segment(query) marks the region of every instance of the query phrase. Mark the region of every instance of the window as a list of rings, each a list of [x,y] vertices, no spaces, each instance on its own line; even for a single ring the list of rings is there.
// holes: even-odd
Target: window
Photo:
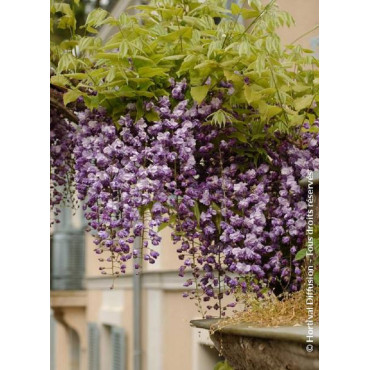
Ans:
[[[51,239],[51,290],[83,290],[83,281],[85,266],[85,245],[84,232],[81,224],[74,221],[71,208],[63,207],[60,216],[60,223],[56,226]]]
[[[112,357],[112,370],[124,370],[126,369],[125,358],[126,346],[125,341],[124,330],[121,328],[116,327],[112,327],[111,330]]]
[[[101,367],[105,370],[126,370],[126,345],[124,329],[117,326],[107,325],[102,325],[101,338],[102,339],[101,348],[102,354],[104,354],[101,359]]]
[[[100,368],[100,363],[99,365],[100,357],[100,335],[98,325],[95,323],[88,323],[88,369],[91,370],[99,370]]]

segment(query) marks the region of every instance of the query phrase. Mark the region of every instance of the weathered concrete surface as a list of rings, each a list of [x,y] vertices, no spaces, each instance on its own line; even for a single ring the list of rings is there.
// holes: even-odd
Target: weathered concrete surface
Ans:
[[[307,352],[304,344],[294,342],[275,340],[277,339],[267,339],[244,337],[219,332],[212,335],[211,338],[214,343],[216,348],[222,353],[234,370],[314,370],[319,369],[319,351],[317,346],[311,354]]]
[[[313,352],[307,352],[306,347],[306,327],[295,327],[261,328],[251,327],[246,324],[239,324],[225,327],[210,336],[216,347],[235,370],[314,370],[319,369],[319,344],[318,327],[314,328],[314,341]],[[191,323],[198,328],[210,329],[211,325],[216,323],[218,320],[195,320]]]

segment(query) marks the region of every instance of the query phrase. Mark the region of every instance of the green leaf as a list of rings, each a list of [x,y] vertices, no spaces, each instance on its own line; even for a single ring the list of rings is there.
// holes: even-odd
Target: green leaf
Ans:
[[[295,257],[295,260],[298,261],[304,259],[306,257],[307,249],[305,248],[299,251],[298,252]]]
[[[256,10],[247,9],[243,9],[242,8],[241,13],[243,17],[243,18],[248,19],[258,17],[260,13]]]
[[[181,76],[182,73],[188,71],[194,67],[197,61],[197,57],[193,55],[190,55],[186,56],[178,72],[177,73],[178,76]]]
[[[261,54],[260,53],[257,57],[256,64],[256,70],[258,74],[261,74],[262,72],[265,68],[265,59],[266,61],[265,55]]]
[[[157,230],[159,232],[163,230],[164,229],[169,226],[169,223],[168,222],[164,222],[162,223],[161,223]]]
[[[200,69],[204,71],[206,68],[211,69],[216,69],[219,65],[216,61],[212,60],[207,60],[195,66],[194,69]]]
[[[220,362],[219,362],[215,365],[214,370],[233,370],[233,368],[226,362],[228,361],[222,362],[224,361]]]
[[[76,26],[76,21],[74,17],[75,16],[66,15],[62,17],[61,17],[58,23],[58,28],[61,29],[65,29],[72,28],[74,31]]]
[[[266,88],[259,91],[259,94],[262,94],[264,96],[268,96],[275,93],[276,91],[276,89],[271,87],[270,88]]]
[[[319,284],[319,271],[316,271],[314,274],[314,278],[313,276],[314,281],[318,286]]]
[[[319,240],[318,238],[314,238],[313,241],[314,250],[317,255],[319,255]]]
[[[172,55],[165,57],[161,59],[161,61],[166,60],[164,61],[180,60],[184,58],[185,58],[186,55]]]
[[[171,214],[173,215],[170,215],[168,222],[165,222],[161,224],[158,228],[158,232],[162,230],[167,227],[170,227],[175,224],[175,223],[177,219],[177,218],[176,214]]]
[[[200,213],[198,203],[196,200],[193,208],[195,217],[196,217],[198,225],[199,225],[200,221]]]
[[[298,93],[301,93],[306,91],[312,87],[307,85],[306,85],[299,83],[297,84],[293,86],[292,85],[292,90]]]
[[[307,115],[310,125],[312,125],[314,122],[316,118],[317,117],[313,114],[309,113],[305,114]]]
[[[95,34],[99,33],[98,32],[96,29],[90,26],[87,26],[86,29],[88,32]]]
[[[220,212],[221,210],[221,209],[217,203],[213,202],[212,201],[211,206],[215,211]]]
[[[235,15],[239,14],[241,10],[239,6],[236,3],[232,3],[231,6],[231,12],[234,16]]]
[[[129,48],[129,46],[127,40],[123,40],[120,45],[119,48],[119,54],[122,58],[126,56],[128,52]]]
[[[69,86],[71,84],[69,80],[63,75],[55,75],[57,76],[52,76],[50,79],[51,84],[53,84],[57,86],[64,87]]]
[[[106,81],[109,83],[113,81],[115,79],[116,75],[116,70],[113,66],[109,71],[106,77]]]
[[[221,227],[220,225],[222,220],[221,209],[215,202],[212,202],[211,205],[212,208],[217,212],[215,216],[212,217],[213,220],[219,233],[221,232]]]
[[[269,105],[264,102],[266,101],[261,101],[259,105],[259,110],[261,114],[265,119],[269,119],[278,114],[282,112],[282,108],[281,107]]]
[[[138,96],[142,96],[150,98],[154,96],[154,94],[153,93],[149,91],[137,90],[133,90],[133,94],[134,93]]]
[[[95,28],[100,26],[103,25],[106,18],[109,14],[106,10],[99,8],[94,10],[88,14],[85,24],[85,26],[94,27],[96,27]]]
[[[294,105],[296,110],[299,111],[310,107],[314,97],[312,96],[314,95],[305,95],[305,96],[295,99]]]
[[[137,100],[136,105],[136,115],[135,120],[136,122],[143,117],[144,114],[143,105],[142,99],[141,98]]]
[[[146,118],[149,122],[158,121],[160,118],[158,113],[152,110],[152,111],[147,112],[145,115]]]
[[[219,40],[215,40],[210,43],[208,47],[207,57],[210,58],[215,51],[221,49],[222,47],[222,42]]]
[[[201,86],[191,87],[191,95],[194,100],[199,104],[204,100],[207,95],[208,92],[210,87],[209,85],[205,85]]]
[[[99,105],[99,96],[93,96],[85,95],[84,97],[84,101],[88,109],[89,108],[91,111],[93,108],[97,108]]]
[[[248,104],[251,105],[252,103],[257,101],[261,99],[261,95],[260,93],[253,90],[250,86],[245,84],[244,89],[244,93],[245,99],[246,99]]]
[[[256,10],[257,11],[261,12],[262,8],[262,4],[261,4],[260,0],[248,0],[248,2],[249,6]]]
[[[249,42],[245,41],[244,41],[240,43],[238,53],[239,51],[239,56],[245,55],[249,55],[251,51]]]
[[[54,7],[56,12],[60,12],[66,15],[73,16],[74,16],[74,14],[69,4],[64,3],[60,2],[56,2],[55,4],[54,2]]]
[[[122,12],[118,19],[118,23],[122,26],[124,26],[129,23],[128,15],[127,14],[123,12],[123,14]]]
[[[221,212],[217,212],[216,216],[214,218],[213,216],[214,222],[219,233],[221,233],[221,225],[222,217]]]
[[[70,90],[64,94],[63,97],[64,105],[66,105],[71,102],[74,102],[78,97],[82,95],[82,93],[78,90]]]
[[[154,91],[155,95],[158,97],[164,96],[168,96],[170,95],[168,91],[163,89],[157,89],[155,90]]]
[[[317,239],[319,238],[319,225],[314,225],[313,228],[313,237]]]
[[[75,57],[70,53],[64,53],[60,59],[58,65],[57,69],[57,73],[60,73],[64,71],[69,70],[76,69],[77,65],[77,61]]]
[[[138,69],[138,72],[141,77],[146,77],[148,78],[158,76],[166,76],[165,72],[168,70],[164,68],[143,67],[142,67]]]
[[[245,143],[247,143],[248,142],[246,134],[237,131],[232,134],[229,136],[237,138],[240,142]]]
[[[79,41],[78,46],[79,44],[79,50],[82,51],[91,47],[94,45],[94,37],[82,37]]]
[[[301,126],[303,123],[306,117],[304,114],[300,115],[293,114],[295,115],[288,114],[289,121],[291,125],[296,126]]]
[[[161,40],[169,42],[178,41],[180,38],[185,39],[191,39],[192,35],[193,29],[192,27],[182,27],[182,28],[176,31],[160,37]]]
[[[221,127],[222,127],[228,122],[232,122],[235,120],[233,116],[230,114],[226,112],[221,109],[220,109],[215,112],[211,114],[207,117],[207,121],[211,118],[212,125],[213,124],[218,125]]]
[[[224,70],[224,74],[227,80],[232,82],[235,88],[240,88],[245,85],[244,79],[243,76],[236,74],[233,72],[226,70]]]

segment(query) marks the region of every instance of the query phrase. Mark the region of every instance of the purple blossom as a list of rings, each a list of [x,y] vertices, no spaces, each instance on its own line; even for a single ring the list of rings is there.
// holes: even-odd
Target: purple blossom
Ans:
[[[62,174],[73,173],[79,199],[85,200],[85,216],[94,234],[97,254],[107,253],[116,257],[122,273],[126,271],[125,262],[131,258],[141,258],[150,263],[155,263],[161,247],[161,238],[156,228],[170,219],[174,229],[172,235],[181,263],[179,275],[184,276],[186,271],[190,271],[206,301],[218,299],[219,276],[226,296],[238,289],[250,290],[262,295],[263,288],[273,289],[280,279],[286,279],[287,290],[293,291],[301,288],[301,271],[299,262],[290,269],[288,262],[303,246],[306,223],[305,216],[307,206],[304,192],[298,184],[303,172],[318,169],[318,135],[310,132],[301,133],[304,150],[285,140],[267,139],[263,146],[269,157],[257,165],[242,154],[250,145],[235,141],[232,135],[234,130],[230,122],[221,128],[203,124],[207,116],[222,107],[222,94],[209,97],[199,106],[189,106],[184,98],[188,93],[187,81],[170,80],[172,98],[165,96],[158,100],[143,102],[144,109],[157,111],[159,118],[154,123],[142,118],[135,123],[130,112],[136,108],[127,104],[127,110],[118,121],[118,129],[103,110],[84,111],[79,114],[79,128],[77,132],[67,130],[69,155],[62,158],[63,146],[55,137],[62,136],[54,129],[51,134],[53,165]],[[144,234],[149,240],[144,240],[140,249],[133,249],[134,238]],[[223,82],[219,84],[230,92],[234,88],[231,83]],[[74,159],[73,166],[64,168],[62,162]],[[150,214],[150,220],[144,222],[142,214]],[[65,184],[59,177],[55,176],[53,182]],[[250,286],[245,282],[249,277],[255,281]],[[56,204],[62,195],[55,194]],[[153,245],[158,246],[155,251],[149,247]],[[136,263],[135,270],[142,268]]]

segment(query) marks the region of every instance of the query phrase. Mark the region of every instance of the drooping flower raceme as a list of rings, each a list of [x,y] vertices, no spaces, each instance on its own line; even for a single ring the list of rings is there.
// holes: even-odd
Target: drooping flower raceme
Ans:
[[[54,214],[54,221],[59,223],[58,216],[61,212],[60,207],[63,203],[73,207],[74,184],[74,164],[73,155],[75,130],[71,123],[55,108],[51,106],[50,111],[50,171],[50,204]]]
[[[143,117],[135,121],[135,104],[126,103],[126,112],[115,125],[103,109],[79,112],[79,129],[74,136],[75,183],[79,198],[84,201],[85,216],[95,236],[96,253],[108,252],[108,258],[101,258],[105,263],[101,273],[117,274],[126,272],[127,261],[133,257],[154,263],[158,256],[157,246],[161,244],[158,226],[169,223],[173,227],[172,238],[176,245],[181,263],[179,274],[183,276],[188,269],[193,275],[184,284],[192,289],[189,295],[205,302],[208,309],[221,310],[221,298],[238,290],[252,290],[260,296],[272,290],[297,291],[301,286],[302,262],[293,260],[305,240],[306,210],[305,195],[298,182],[309,170],[318,170],[318,135],[307,126],[293,135],[300,135],[299,145],[287,134],[268,138],[264,144],[265,157],[257,163],[248,159],[249,144],[238,141],[235,137],[235,129],[231,123],[218,127],[205,123],[210,115],[222,107],[222,95],[212,96],[207,102],[197,105],[187,101],[187,82],[183,80],[179,82],[171,81],[171,97],[164,96],[158,102],[148,101],[144,103],[144,112],[154,112],[157,118],[153,121]],[[141,246],[132,246],[136,236],[144,236]],[[225,94],[233,87],[227,83]],[[141,261],[135,267],[140,268]]]

